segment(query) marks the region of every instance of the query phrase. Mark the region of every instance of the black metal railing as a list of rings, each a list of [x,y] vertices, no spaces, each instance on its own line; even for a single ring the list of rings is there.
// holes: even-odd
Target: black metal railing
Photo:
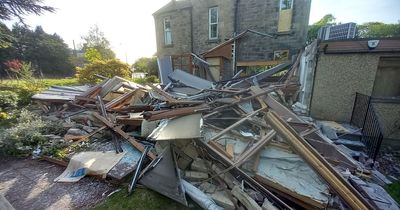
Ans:
[[[355,126],[361,128],[362,137],[361,140],[366,146],[365,151],[368,156],[375,161],[376,158],[379,152],[379,150],[383,140],[383,134],[380,121],[373,105],[371,96],[365,95],[360,93],[356,93],[355,102],[354,102],[352,115],[350,123]]]

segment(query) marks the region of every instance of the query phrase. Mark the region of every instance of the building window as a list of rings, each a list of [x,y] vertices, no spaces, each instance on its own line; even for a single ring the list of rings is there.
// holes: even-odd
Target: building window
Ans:
[[[164,44],[165,46],[172,45],[172,36],[170,20],[169,18],[164,18]]]
[[[218,7],[211,7],[213,8],[209,8],[209,39],[217,39],[218,37]]]
[[[292,9],[293,4],[293,0],[280,0],[280,10],[285,10]]]
[[[278,27],[278,32],[288,32],[291,30],[292,24],[293,5],[293,0],[280,0],[280,4],[279,8],[280,8],[279,14]]]

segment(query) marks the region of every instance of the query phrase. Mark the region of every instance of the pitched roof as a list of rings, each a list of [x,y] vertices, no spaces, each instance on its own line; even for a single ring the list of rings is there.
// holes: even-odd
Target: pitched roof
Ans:
[[[192,4],[190,0],[181,0],[175,1],[177,0],[171,0],[170,2],[165,5],[155,12],[154,11],[153,16],[156,16],[160,14],[177,10],[188,8],[192,7]]]

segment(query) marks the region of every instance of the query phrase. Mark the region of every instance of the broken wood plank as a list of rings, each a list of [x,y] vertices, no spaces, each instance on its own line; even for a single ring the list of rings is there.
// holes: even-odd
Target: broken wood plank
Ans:
[[[270,111],[266,113],[266,118],[273,128],[283,137],[290,142],[294,150],[306,160],[312,167],[340,196],[351,208],[365,210],[369,209],[373,209],[370,203],[363,198],[361,194],[344,179],[322,156],[305,140],[292,128],[281,118],[274,111]]]
[[[238,158],[234,164],[234,165],[239,166],[243,164],[246,161],[252,156],[256,153],[258,152],[268,143],[275,137],[276,133],[274,130],[271,130],[261,139],[255,143],[252,147],[248,149],[239,157]]]
[[[107,110],[112,108],[121,104],[124,104],[127,100],[131,99],[131,97],[137,92],[135,91],[131,91],[127,93],[125,93],[122,95],[114,99],[106,104],[105,107]]]
[[[262,210],[262,208],[258,205],[256,201],[251,198],[248,194],[241,189],[240,188],[240,187],[236,185],[232,190],[231,192],[233,196],[237,198],[247,209],[256,210]]]
[[[230,159],[234,159],[234,144],[226,144],[226,153],[228,153],[230,157],[233,157]]]
[[[130,142],[133,146],[139,150],[139,151],[144,152],[144,146],[140,143],[134,138],[130,136],[126,133],[119,127],[102,116],[95,112],[94,111],[93,116],[100,120],[104,124],[112,130],[117,133],[122,137]],[[156,158],[156,157],[152,152],[148,152],[147,156],[152,160]]]
[[[208,142],[209,145],[215,149],[220,153],[224,155],[231,160],[233,159],[233,155],[230,155],[223,147],[223,146],[218,143],[214,141],[210,142]]]
[[[245,117],[236,122],[223,130],[214,136],[208,141],[211,142],[219,138],[232,129],[238,126],[249,119],[250,118],[254,116],[260,112],[266,109],[267,108],[261,108],[251,113]]]

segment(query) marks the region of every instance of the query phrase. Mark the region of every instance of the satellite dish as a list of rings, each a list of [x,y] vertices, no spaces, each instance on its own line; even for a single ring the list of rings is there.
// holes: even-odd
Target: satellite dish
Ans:
[[[374,49],[378,46],[379,42],[379,40],[369,40],[368,43],[368,48],[370,49]]]

